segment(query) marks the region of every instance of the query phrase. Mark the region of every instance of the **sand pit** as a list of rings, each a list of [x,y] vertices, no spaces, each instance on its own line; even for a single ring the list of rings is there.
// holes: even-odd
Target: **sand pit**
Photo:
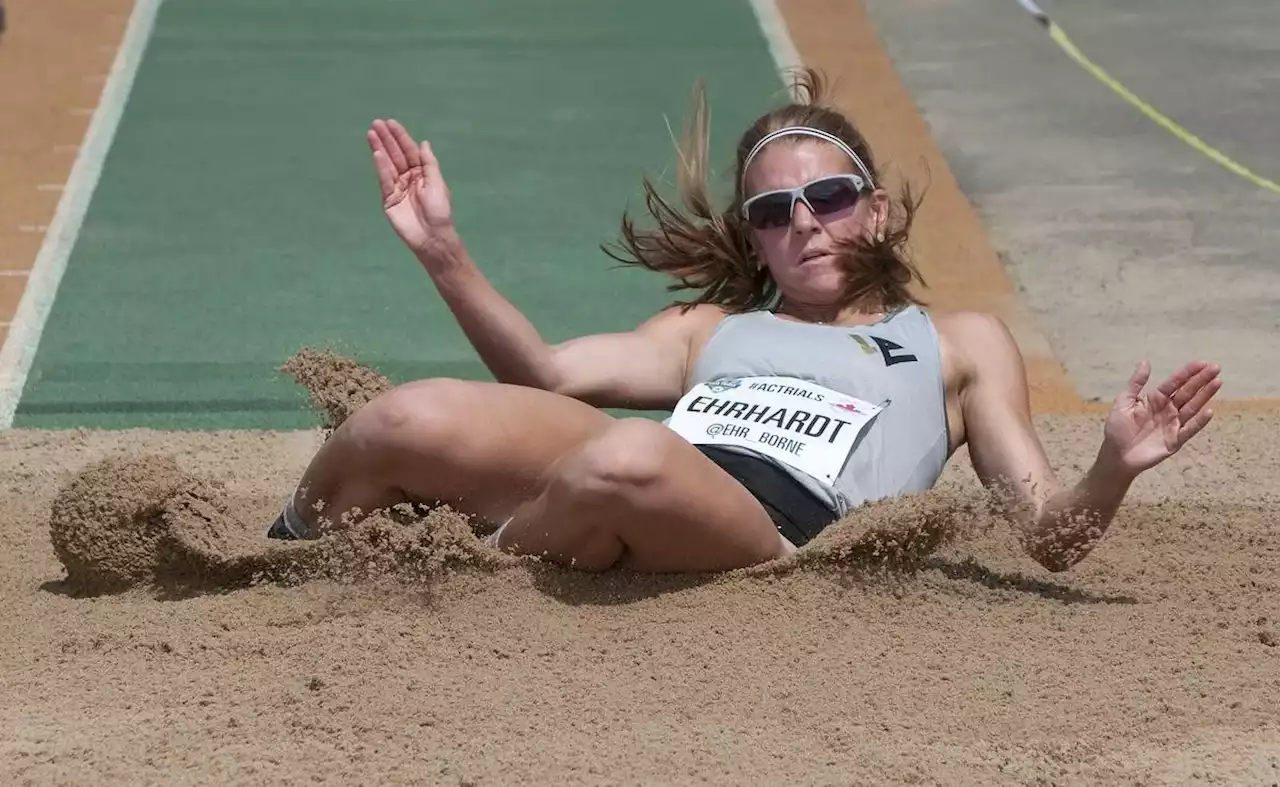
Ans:
[[[1221,413],[1201,440],[1139,482],[1113,530],[1091,558],[1072,571],[1051,575],[1021,556],[1010,530],[987,513],[963,454],[953,459],[939,493],[883,506],[826,534],[791,563],[709,577],[580,574],[487,551],[463,518],[442,511],[408,525],[380,516],[328,546],[266,544],[261,533],[325,433],[8,432],[0,436],[0,525],[6,545],[0,575],[2,781],[353,781],[449,783],[974,783],[1274,783],[1280,779],[1280,515],[1275,454],[1280,417]],[[51,510],[63,519],[95,514],[136,523],[133,540],[101,541],[94,567],[118,566],[110,577],[64,571],[51,537]],[[1096,447],[1100,420],[1093,416],[1039,419],[1046,445],[1067,479],[1079,472]],[[81,493],[112,478],[128,480],[114,498]]]

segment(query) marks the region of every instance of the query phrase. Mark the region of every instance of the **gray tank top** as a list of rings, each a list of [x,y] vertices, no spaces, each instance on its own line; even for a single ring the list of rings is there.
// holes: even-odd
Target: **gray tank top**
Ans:
[[[947,460],[949,446],[945,394],[938,335],[927,313],[912,305],[868,326],[838,326],[793,322],[765,310],[728,316],[720,322],[694,363],[689,387],[732,377],[776,376],[799,378],[873,404],[886,404],[856,445],[832,485],[763,454],[759,455],[789,473],[841,515],[867,501],[927,490],[936,483]]]

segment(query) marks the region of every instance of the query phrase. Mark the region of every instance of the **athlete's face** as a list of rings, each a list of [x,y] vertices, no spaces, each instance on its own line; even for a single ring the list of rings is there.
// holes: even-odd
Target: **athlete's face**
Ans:
[[[839,184],[831,184],[836,193],[826,204],[815,204],[819,216],[801,200],[796,200],[788,222],[784,224],[786,214],[776,217],[779,226],[752,227],[751,232],[757,253],[787,300],[817,305],[830,303],[839,298],[844,288],[844,275],[835,258],[837,240],[856,238],[859,234],[869,239],[884,231],[888,208],[887,194],[882,189],[864,189],[851,204],[838,193]],[[770,191],[795,188],[829,176],[857,173],[856,165],[842,150],[827,142],[813,139],[785,140],[771,142],[753,161],[747,173],[744,190],[745,199]]]

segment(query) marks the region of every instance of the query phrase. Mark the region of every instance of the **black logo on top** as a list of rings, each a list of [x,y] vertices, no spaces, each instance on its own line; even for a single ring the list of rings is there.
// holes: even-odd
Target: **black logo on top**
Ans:
[[[900,345],[893,341],[874,336],[863,336],[859,334],[849,334],[855,340],[865,353],[872,354],[879,351],[887,368],[900,363],[917,362],[918,358]],[[870,342],[874,342],[874,348]]]

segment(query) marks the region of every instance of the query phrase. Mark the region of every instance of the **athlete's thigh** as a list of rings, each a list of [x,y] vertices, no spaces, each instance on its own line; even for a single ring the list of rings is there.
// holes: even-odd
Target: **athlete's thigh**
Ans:
[[[397,482],[414,500],[446,502],[458,510],[496,521],[505,520],[514,508],[539,492],[555,462],[616,421],[600,410],[575,399],[539,389],[488,382],[433,380],[407,384],[393,392],[403,400],[393,406],[397,412],[410,414],[403,427],[403,446],[397,472]]]
[[[521,509],[501,535],[502,547],[529,554],[546,554],[596,567],[616,565],[642,571],[713,571],[750,565],[785,554],[786,544],[759,502],[739,483],[688,442],[663,425],[639,418],[616,421],[559,461],[542,495]]]
[[[783,556],[791,549],[759,501],[740,483],[693,446],[672,431],[661,453],[663,461],[663,483],[656,488],[662,496],[651,504],[642,503],[639,512],[644,518],[630,535],[621,566],[641,571],[714,571],[746,566]]]

